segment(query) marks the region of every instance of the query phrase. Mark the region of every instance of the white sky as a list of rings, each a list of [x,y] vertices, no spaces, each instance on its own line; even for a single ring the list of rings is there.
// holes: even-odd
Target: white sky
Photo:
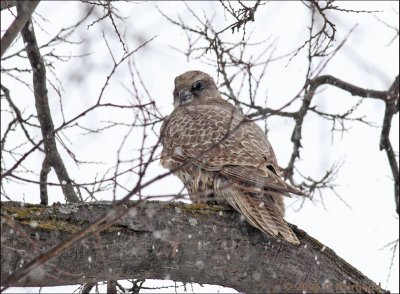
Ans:
[[[399,238],[398,217],[395,211],[392,177],[385,153],[379,151],[380,129],[355,123],[343,137],[336,134],[331,142],[331,123],[323,121],[312,114],[307,114],[304,126],[301,156],[297,166],[303,174],[318,178],[335,162],[341,162],[342,166],[336,181],[338,194],[349,204],[349,208],[331,192],[324,190],[323,203],[318,196],[314,202],[307,201],[301,209],[297,198],[287,202],[288,207],[286,219],[326,245],[372,280],[395,293],[399,293],[399,279],[398,248],[388,283],[387,280],[392,253],[389,249],[380,249],[386,244]],[[148,89],[163,114],[168,115],[172,109],[173,78],[187,70],[198,69],[207,72],[217,78],[214,68],[194,60],[189,60],[170,46],[185,50],[187,45],[184,33],[160,16],[154,5],[158,5],[164,13],[176,19],[178,12],[188,25],[197,24],[182,2],[151,2],[139,3],[114,3],[126,20],[117,28],[126,33],[129,49],[135,48],[145,40],[157,35],[156,39],[145,48],[134,55],[137,66]],[[336,13],[331,18],[337,25],[337,39],[339,43],[353,26],[357,26],[345,45],[323,72],[362,87],[386,91],[399,71],[399,38],[387,45],[395,34],[372,15]],[[67,54],[93,53],[86,57],[55,64],[57,76],[63,83],[63,108],[67,119],[77,114],[96,100],[113,63],[101,35],[102,28],[117,60],[124,54],[108,20],[87,29],[85,25],[72,36],[73,40],[85,40],[85,46],[61,46],[58,50]],[[256,23],[248,25],[248,33],[254,29],[253,40],[262,40],[269,36],[277,42],[274,57],[286,53],[302,43],[307,33],[308,13],[300,2],[272,2],[256,11]],[[65,132],[79,159],[105,162],[109,165],[96,165],[76,166],[65,152],[61,151],[71,177],[80,182],[91,181],[96,174],[106,170],[116,159],[116,152],[126,131],[116,131],[112,129],[100,135],[83,136],[75,130]],[[301,53],[288,65],[288,58],[275,62],[268,66],[263,90],[268,96],[268,107],[277,107],[290,99],[303,86],[306,61],[305,55]],[[72,25],[84,13],[80,2],[41,2],[36,11],[49,21],[35,18],[47,33],[34,26],[39,44],[43,44],[62,28]],[[292,150],[291,137],[292,121],[274,117],[268,123],[269,137],[281,166],[286,166]],[[316,96],[313,103],[320,110],[334,113],[345,111],[357,102],[358,98],[333,87],[325,87],[322,93]],[[341,7],[365,10],[379,10],[383,12],[373,14],[398,29],[398,2],[349,2],[340,2]],[[104,95],[105,100],[123,104],[131,98],[122,85],[130,86],[130,73],[124,64],[116,73]],[[27,113],[34,106],[31,92],[2,73],[2,83],[8,87],[16,104]],[[199,14],[204,10],[209,17],[216,13],[214,26],[221,29],[231,23],[231,19],[226,19],[218,2],[190,2],[190,7]],[[88,127],[98,127],[105,119],[132,122],[132,118],[118,111],[100,110],[82,118],[82,124]],[[5,184],[5,188],[14,200],[39,203],[38,188],[28,185]],[[381,126],[384,108],[380,101],[365,100],[356,113]],[[145,190],[144,195],[175,194],[182,186],[177,178],[171,176]],[[54,90],[48,87],[53,118],[57,127],[62,121],[58,98]],[[140,146],[141,133],[133,133],[124,152],[125,158],[131,158],[135,148]],[[36,172],[40,171],[42,155],[38,153],[27,159],[26,166],[33,166]],[[398,152],[398,113],[392,126],[391,137],[394,149]],[[13,19],[6,10],[1,15],[2,34]],[[49,188],[50,201],[65,201],[57,188]],[[156,163],[151,165],[146,180],[165,171]],[[194,292],[213,292],[223,288],[206,286]],[[21,48],[23,42],[19,41],[7,51],[7,55]],[[51,292],[69,292],[71,288],[58,287],[47,290]],[[240,34],[231,35],[229,31],[224,35],[234,41],[240,38]],[[9,292],[34,291],[38,289],[13,288]],[[134,180],[133,176],[125,179],[127,187],[132,187]],[[2,112],[2,135],[8,118]],[[14,60],[3,63],[6,68],[16,66]],[[110,199],[110,194],[102,194],[102,199]],[[56,182],[55,174],[51,174],[49,180]],[[118,196],[122,197],[126,194],[120,189]],[[152,285],[160,285],[154,280]],[[298,103],[291,110],[297,109]],[[259,103],[264,105],[261,97]]]

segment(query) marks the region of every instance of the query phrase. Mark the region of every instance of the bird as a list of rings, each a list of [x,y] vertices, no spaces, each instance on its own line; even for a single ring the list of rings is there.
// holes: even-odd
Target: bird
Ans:
[[[248,118],[234,105],[222,98],[217,86],[212,77],[206,73],[192,69],[176,77],[174,81],[173,102],[174,109],[171,114],[164,119],[160,131],[160,140],[163,148],[160,157],[160,162],[163,167],[168,169],[182,181],[188,192],[190,200],[194,203],[215,204],[229,206],[241,214],[250,225],[275,238],[282,238],[290,243],[298,245],[300,241],[284,219],[285,211],[283,197],[293,194],[305,195],[302,191],[283,181],[280,176],[281,172],[271,145],[265,133],[255,122]]]

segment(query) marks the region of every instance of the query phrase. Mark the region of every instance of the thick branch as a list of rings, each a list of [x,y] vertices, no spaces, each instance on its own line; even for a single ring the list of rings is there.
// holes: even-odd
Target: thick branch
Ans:
[[[380,150],[385,150],[386,152],[391,169],[394,181],[396,211],[400,215],[399,200],[399,168],[393,148],[389,138],[391,125],[394,114],[399,111],[399,77],[398,75],[390,88],[387,93],[387,97],[385,101],[385,112],[382,127],[380,143]]]
[[[8,9],[13,7],[16,6],[17,2],[17,0],[2,0],[0,3],[1,7],[1,11],[5,9]]]
[[[333,76],[329,75],[324,75],[316,78],[308,82],[316,87],[325,84],[329,84],[336,87],[348,92],[352,95],[367,98],[373,98],[382,100],[386,101],[388,96],[388,91],[380,91],[369,89],[365,89],[354,85],[339,79]]]
[[[36,39],[32,22],[29,20],[21,31],[24,42],[26,45],[25,51],[26,50],[33,72],[33,81],[35,100],[35,104],[44,142],[46,156],[47,156],[50,166],[53,167],[62,186],[63,194],[68,202],[78,202],[79,198],[78,197],[73,189],[72,183],[62,159],[57,149],[55,137],[54,125],[52,119],[48,101],[46,82],[46,71],[44,62],[40,53]],[[21,5],[18,1],[17,7],[19,12],[21,9]]]
[[[22,8],[18,10],[17,16],[13,22],[7,30],[1,39],[1,58],[13,41],[18,34],[30,18],[33,12],[39,3],[39,1],[19,1],[23,2],[18,5]],[[16,4],[16,1],[1,1],[1,10],[3,10],[3,6],[5,7],[4,9],[9,7],[8,4],[12,6]]]
[[[247,292],[330,292],[358,292],[362,289],[383,290],[325,246],[309,236],[303,231],[292,225],[302,244],[297,246],[266,236],[242,221],[238,214],[217,206],[170,204],[148,202],[134,208],[130,213],[96,237],[91,237],[75,244],[37,269],[26,278],[11,285],[14,286],[49,286],[90,283],[131,278],[139,278],[171,279],[178,281],[216,284]],[[106,203],[96,204],[83,203],[79,204],[44,206],[5,202],[2,206],[1,279],[2,283],[21,266],[57,244],[110,210],[112,206]],[[130,202],[127,206],[132,207],[138,204]],[[32,241],[39,245],[35,251]],[[15,221],[9,221],[11,215]]]

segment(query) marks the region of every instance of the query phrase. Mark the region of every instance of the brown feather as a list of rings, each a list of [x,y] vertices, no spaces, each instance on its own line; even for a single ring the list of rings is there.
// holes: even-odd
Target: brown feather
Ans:
[[[219,203],[227,203],[244,216],[251,225],[266,233],[276,236],[280,235],[288,241],[294,244],[299,244],[298,240],[283,218],[284,210],[282,196],[292,193],[302,195],[301,191],[286,183],[280,177],[280,171],[272,148],[265,134],[259,126],[245,117],[236,107],[221,98],[214,81],[207,74],[197,71],[191,71],[179,76],[175,79],[174,102],[175,109],[163,123],[161,129],[161,136],[163,147],[161,155],[161,163],[163,167],[170,169],[178,167],[190,159],[191,163],[175,173],[182,181],[189,192],[192,201],[213,203],[212,198]],[[205,88],[199,92],[191,89],[192,85],[200,80],[204,82]],[[180,100],[182,91],[193,91],[187,103]]]

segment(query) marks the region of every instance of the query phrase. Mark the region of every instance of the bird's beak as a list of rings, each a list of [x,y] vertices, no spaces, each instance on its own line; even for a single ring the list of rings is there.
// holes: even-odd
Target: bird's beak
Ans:
[[[184,103],[191,99],[193,95],[188,89],[184,89],[179,92],[179,98],[181,103]]]

